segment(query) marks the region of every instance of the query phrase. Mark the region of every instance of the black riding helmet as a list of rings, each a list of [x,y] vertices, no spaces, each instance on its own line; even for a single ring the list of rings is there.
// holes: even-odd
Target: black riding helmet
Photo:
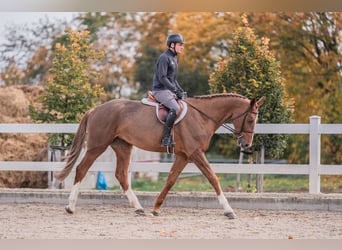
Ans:
[[[181,34],[175,33],[176,34],[172,34],[167,37],[167,46],[170,47],[171,43],[182,43],[184,44],[185,42],[183,36]]]

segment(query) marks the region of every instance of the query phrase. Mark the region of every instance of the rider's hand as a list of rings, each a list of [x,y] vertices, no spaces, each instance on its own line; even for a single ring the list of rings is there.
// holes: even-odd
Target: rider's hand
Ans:
[[[183,91],[182,91],[178,89],[178,91],[177,89],[175,93],[177,97],[177,99],[181,99],[179,100],[183,99]]]

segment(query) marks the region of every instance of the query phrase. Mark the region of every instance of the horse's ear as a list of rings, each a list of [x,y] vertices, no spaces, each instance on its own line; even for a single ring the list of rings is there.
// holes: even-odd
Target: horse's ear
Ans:
[[[257,98],[253,98],[250,103],[250,107],[253,108],[255,106],[258,108],[259,107],[264,103],[265,97],[264,95],[263,97],[261,97],[257,102],[256,99]]]
[[[265,98],[265,96],[261,97],[256,103],[256,106],[259,107],[262,105],[263,105]]]
[[[250,108],[253,108],[255,106],[256,102],[256,98],[252,98],[250,102]]]

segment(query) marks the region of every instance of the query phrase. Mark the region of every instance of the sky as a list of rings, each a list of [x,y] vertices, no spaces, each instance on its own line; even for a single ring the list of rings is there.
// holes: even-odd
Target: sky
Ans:
[[[0,45],[3,40],[3,35],[6,28],[6,26],[13,24],[23,25],[26,23],[33,23],[38,22],[40,18],[41,19],[47,17],[51,20],[57,19],[66,20],[71,20],[75,15],[76,17],[77,12],[0,12]]]

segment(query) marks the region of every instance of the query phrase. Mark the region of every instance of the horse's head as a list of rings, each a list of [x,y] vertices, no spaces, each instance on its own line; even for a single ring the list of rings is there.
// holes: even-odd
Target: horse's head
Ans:
[[[255,98],[253,98],[250,102],[250,103],[247,109],[243,112],[237,115],[231,119],[235,129],[235,134],[238,136],[237,143],[241,148],[248,148],[252,146],[253,139],[254,133],[254,128],[257,121],[258,115],[258,110],[259,108],[264,102],[265,97],[261,97],[257,102]]]

